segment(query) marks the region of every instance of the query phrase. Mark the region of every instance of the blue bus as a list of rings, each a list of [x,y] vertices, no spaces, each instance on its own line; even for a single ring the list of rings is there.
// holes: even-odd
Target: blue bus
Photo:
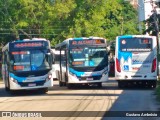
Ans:
[[[35,89],[40,89],[45,92],[47,92],[49,87],[53,86],[52,73],[51,74],[52,66],[52,61],[53,63],[51,51],[50,44],[49,40],[43,39],[35,38],[32,40],[19,40],[7,43],[2,49],[2,77],[5,85],[5,89],[8,91],[20,90]]]
[[[81,38],[70,38],[65,40],[61,43],[56,45],[55,48],[56,50],[60,52],[59,65],[59,69],[57,69],[56,74],[58,75],[59,85],[62,86],[67,85],[68,88],[72,88],[75,84],[95,84],[99,87],[102,87],[102,82],[106,82],[108,79],[109,66],[108,61],[108,56],[106,39],[98,37],[92,37],[86,38],[88,37],[83,37]]]

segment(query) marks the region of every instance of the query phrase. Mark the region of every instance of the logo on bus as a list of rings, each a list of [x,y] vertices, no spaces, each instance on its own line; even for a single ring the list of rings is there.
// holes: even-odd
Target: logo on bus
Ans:
[[[123,68],[124,71],[128,71],[129,69],[129,65],[124,65]]]
[[[126,44],[126,41],[124,40],[122,40],[122,44]]]
[[[149,60],[142,61],[136,60],[132,60],[132,64],[143,64],[141,63],[145,64],[150,63],[152,62]]]

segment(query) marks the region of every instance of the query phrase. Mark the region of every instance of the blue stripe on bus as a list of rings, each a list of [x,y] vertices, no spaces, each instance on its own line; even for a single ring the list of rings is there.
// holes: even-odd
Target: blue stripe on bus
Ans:
[[[9,76],[18,81],[18,82],[22,82],[26,80],[26,77],[18,77],[13,74],[14,73],[9,73]]]
[[[15,43],[18,42],[24,42],[24,40],[19,40],[15,41]]]
[[[128,61],[129,58],[132,58],[132,52],[122,52],[118,51],[118,58],[119,60],[122,59],[123,56],[124,60],[124,61]]]
[[[83,76],[85,73],[86,72],[79,72],[71,68],[69,68],[69,72],[73,73],[74,74],[79,77]]]
[[[83,40],[83,38],[73,38],[73,40]]]
[[[13,74],[14,73],[9,73],[9,76],[18,81],[19,82],[23,82],[27,80],[27,77],[19,77]],[[39,79],[32,81],[33,82],[45,81],[44,80],[46,79]]]
[[[124,60],[124,61],[128,61],[129,56],[131,59],[132,57],[132,52],[122,52],[120,51],[120,47],[121,43],[120,45],[120,39],[123,38],[133,38],[135,36],[131,35],[125,35],[123,36],[119,36],[118,39],[118,60],[122,59],[123,56]]]
[[[73,75],[74,74],[79,77],[84,76],[85,76],[85,73],[86,72],[79,72],[71,68],[69,68],[69,73],[70,71]],[[88,76],[97,76],[102,75],[101,73],[92,73]],[[105,72],[106,72],[106,71],[105,70]],[[89,75],[86,75],[87,76]]]
[[[125,35],[123,36],[119,36],[118,39],[123,38],[133,38],[135,36],[131,35]]]

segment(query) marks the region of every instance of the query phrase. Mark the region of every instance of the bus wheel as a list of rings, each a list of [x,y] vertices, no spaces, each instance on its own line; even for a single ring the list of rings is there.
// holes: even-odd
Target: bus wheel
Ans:
[[[118,86],[119,88],[123,88],[124,86],[123,81],[118,81]]]
[[[59,79],[59,86],[62,87],[63,85],[63,84]]]
[[[68,77],[66,73],[65,74],[65,83],[64,81],[63,86],[66,86],[66,84],[68,81]]]
[[[97,83],[97,87],[100,88],[102,87],[102,83],[100,82],[101,83]]]
[[[74,85],[72,84],[67,83],[67,87],[68,89],[72,89]]]
[[[5,90],[7,91],[11,91],[10,88],[10,84],[8,79],[8,83],[9,84],[5,83]]]
[[[5,90],[8,91],[10,91],[10,89],[6,86],[5,85]]]
[[[151,88],[154,88],[152,89],[156,88],[157,82],[156,81],[152,81],[151,84]]]
[[[66,86],[66,82],[65,83],[64,81],[63,86]]]
[[[43,93],[44,93],[48,92],[48,88],[42,88],[39,90]]]

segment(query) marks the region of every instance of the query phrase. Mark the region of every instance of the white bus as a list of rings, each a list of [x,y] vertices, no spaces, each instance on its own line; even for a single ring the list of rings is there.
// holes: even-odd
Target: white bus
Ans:
[[[55,46],[55,49],[60,51],[59,67],[60,67],[58,71],[57,71],[59,83],[60,86],[67,85],[68,88],[70,88],[75,84],[95,84],[99,87],[102,87],[102,82],[106,82],[108,79],[108,61],[107,44],[105,39],[104,38],[96,37],[91,37],[89,38],[84,37],[80,38],[70,38],[65,40],[61,43]],[[64,52],[64,55],[61,53]]]
[[[116,40],[115,57],[115,76],[118,81],[118,86],[121,87],[127,86],[129,84],[139,84],[144,86],[148,86],[154,88],[156,87],[157,79],[157,45],[156,38],[155,36],[141,35],[126,35],[122,36],[117,36]]]
[[[51,49],[52,51],[54,63],[52,65],[52,70],[53,80],[58,80],[58,71],[60,71],[59,61],[60,59],[60,51],[59,50]],[[64,50],[63,52],[61,52],[62,57],[64,54]]]
[[[5,89],[8,91],[20,90],[33,89],[40,89],[44,92],[47,92],[49,87],[53,86],[52,73],[51,74],[52,64],[52,58],[49,40],[41,39],[36,38],[38,39],[30,40],[19,40],[11,42],[5,45],[2,49],[2,77],[5,84]]]

